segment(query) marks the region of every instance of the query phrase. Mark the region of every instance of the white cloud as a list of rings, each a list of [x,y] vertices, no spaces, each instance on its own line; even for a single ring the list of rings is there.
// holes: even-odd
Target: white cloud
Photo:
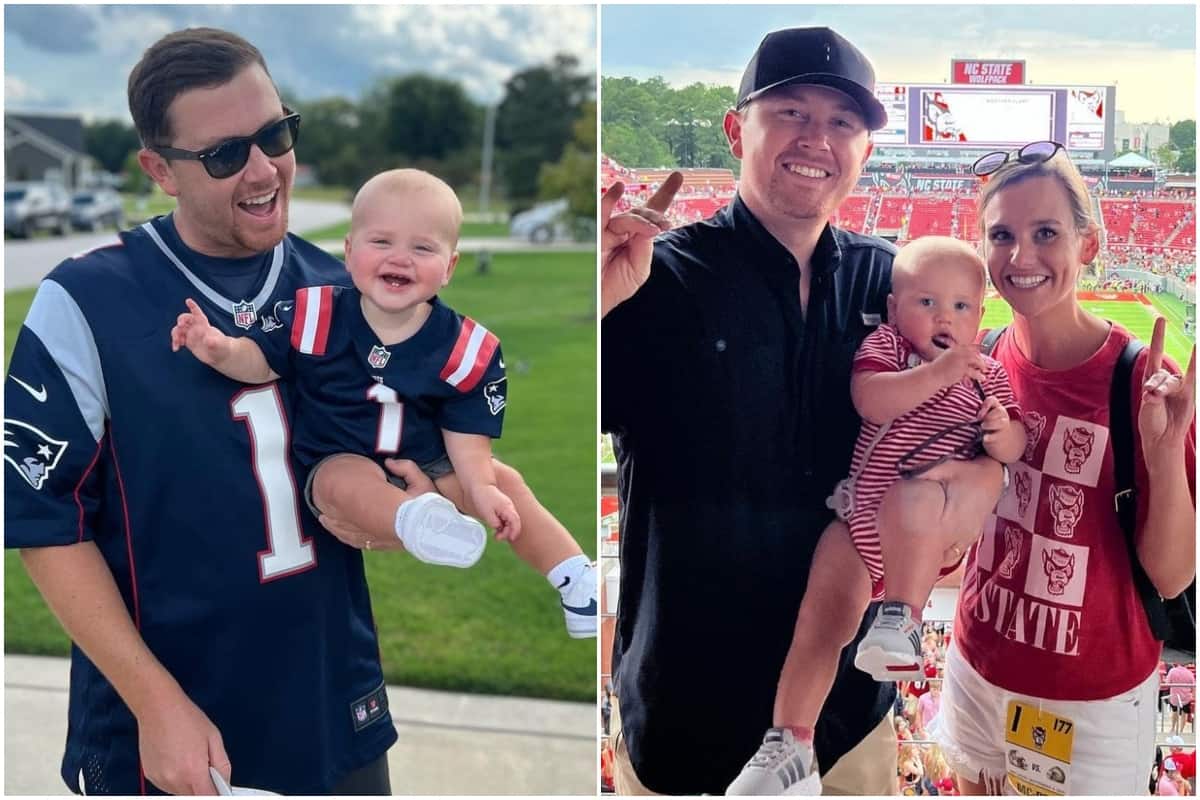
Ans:
[[[5,102],[8,107],[22,104],[35,104],[45,99],[45,94],[35,87],[15,76],[6,74],[4,78]]]

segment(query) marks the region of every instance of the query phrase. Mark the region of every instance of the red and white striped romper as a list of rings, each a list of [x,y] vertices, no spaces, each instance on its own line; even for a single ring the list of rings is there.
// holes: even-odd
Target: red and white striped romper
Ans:
[[[876,522],[879,506],[888,487],[897,480],[900,458],[933,435],[949,427],[978,419],[983,403],[971,381],[964,380],[939,391],[916,408],[896,418],[866,459],[869,446],[882,427],[864,419],[852,458],[851,475],[856,476],[854,507],[848,522],[854,546],[867,567],[872,583],[872,595],[875,600],[883,598],[883,565]],[[864,340],[855,355],[852,372],[900,372],[922,363],[912,346],[892,324],[882,324]],[[981,383],[986,394],[997,397],[1008,412],[1010,419],[1020,420],[1020,411],[1005,371],[999,362],[985,356],[987,367],[985,380]],[[963,428],[929,446],[916,457],[919,463],[935,460],[968,444],[974,436],[970,428]]]

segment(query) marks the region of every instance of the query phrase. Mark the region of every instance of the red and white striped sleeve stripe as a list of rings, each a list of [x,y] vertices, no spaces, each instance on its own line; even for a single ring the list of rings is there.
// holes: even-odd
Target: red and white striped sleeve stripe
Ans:
[[[454,347],[439,377],[462,393],[472,392],[484,374],[499,344],[498,338],[484,327],[471,319],[464,317],[462,326]]]
[[[328,340],[333,302],[333,286],[328,286],[301,288],[296,295],[296,303],[291,342],[294,349],[303,354],[323,356]]]

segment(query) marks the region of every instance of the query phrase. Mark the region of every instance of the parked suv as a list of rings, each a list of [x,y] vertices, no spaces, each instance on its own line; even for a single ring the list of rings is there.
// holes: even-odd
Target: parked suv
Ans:
[[[124,217],[121,199],[117,193],[109,189],[92,189],[76,192],[72,199],[71,222],[77,228],[95,230],[105,226],[112,226],[119,230],[124,225]]]
[[[39,230],[50,229],[61,235],[71,232],[71,200],[65,188],[58,184],[46,183],[7,183],[4,194],[5,220],[4,225],[5,233],[27,238]]]

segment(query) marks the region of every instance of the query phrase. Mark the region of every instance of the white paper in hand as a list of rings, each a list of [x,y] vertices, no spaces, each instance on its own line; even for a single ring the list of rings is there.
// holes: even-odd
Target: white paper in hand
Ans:
[[[276,793],[265,790],[244,787],[232,786],[227,782],[215,768],[210,766],[210,775],[219,796],[235,796],[276,795]]]

